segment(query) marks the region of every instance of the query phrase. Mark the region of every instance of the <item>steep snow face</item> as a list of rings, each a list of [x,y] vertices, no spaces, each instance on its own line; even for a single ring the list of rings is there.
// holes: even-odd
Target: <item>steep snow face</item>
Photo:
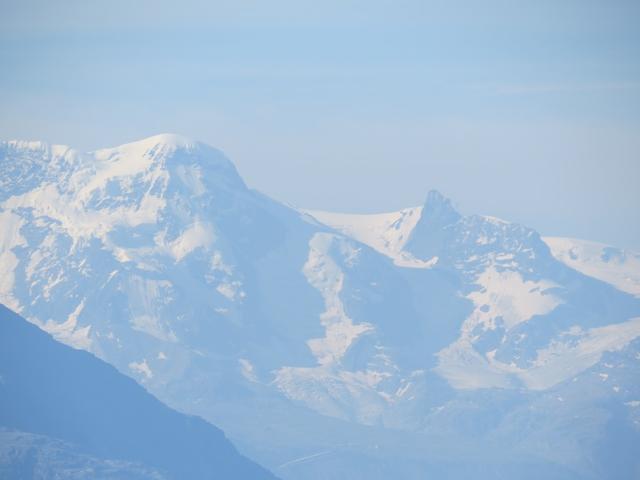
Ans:
[[[207,296],[220,299],[214,303],[233,304],[243,301],[242,281],[234,267],[234,254],[225,238],[218,238],[216,220],[225,222],[225,211],[240,196],[250,203],[250,194],[231,163],[216,149],[176,135],[158,135],[141,141],[83,154],[62,146],[51,146],[38,142],[8,142],[0,144],[0,181],[4,187],[0,211],[2,223],[0,265],[4,274],[0,283],[0,301],[23,313],[61,341],[109,357],[108,351],[125,349],[125,341],[134,342],[122,320],[134,331],[164,342],[179,343],[175,321],[184,312],[182,288],[195,277],[183,267],[197,261],[200,265],[196,276]],[[123,365],[135,365],[135,358],[114,362]],[[132,372],[148,377],[147,370],[132,368]],[[105,302],[113,308],[105,313],[99,304]]]
[[[96,239],[106,246],[117,256],[129,260],[146,247],[153,249],[148,254],[171,253],[175,257],[182,257],[194,249],[209,245],[213,236],[210,225],[198,217],[198,203],[185,201],[202,194],[205,188],[201,179],[206,176],[213,182],[241,189],[245,187],[230,162],[212,148],[174,135],[159,135],[134,143],[81,155],[66,147],[25,144],[27,152],[35,165],[39,164],[44,171],[31,176],[40,180],[31,191],[9,197],[3,203],[3,209],[11,211],[28,210],[32,216],[52,222],[70,238],[74,246]],[[113,235],[114,229],[122,232],[162,222],[160,216],[173,209],[187,227],[176,233],[176,225],[167,225],[167,229],[158,229],[155,238],[137,248],[121,247]],[[70,167],[61,183],[56,175],[62,161],[67,161]],[[16,155],[23,143],[11,142],[11,155]],[[7,156],[2,159],[2,167],[17,160]],[[33,158],[37,152],[42,155],[40,163]],[[22,181],[11,184],[22,186]],[[7,190],[19,191],[19,187]],[[176,200],[176,205],[167,203]]]
[[[548,244],[554,257],[575,270],[608,283],[623,291],[630,293],[636,296],[640,296],[640,253],[617,248],[600,243],[569,238],[555,237],[545,237],[544,241]]]
[[[18,265],[19,261],[12,249],[24,245],[25,240],[20,231],[24,225],[23,219],[19,216],[10,211],[4,210],[0,212],[0,224],[2,227],[0,230],[0,268],[3,273],[0,279],[0,298],[2,298],[2,303],[13,309],[19,308],[19,300],[14,296],[15,274],[15,270]]]
[[[422,207],[402,209],[401,211],[382,214],[366,215],[336,213],[308,210],[307,213],[322,223],[331,227],[373,248],[377,251],[391,258],[397,266],[412,268],[429,268],[437,262],[437,258],[427,261],[418,259],[403,249],[411,233],[420,218]]]

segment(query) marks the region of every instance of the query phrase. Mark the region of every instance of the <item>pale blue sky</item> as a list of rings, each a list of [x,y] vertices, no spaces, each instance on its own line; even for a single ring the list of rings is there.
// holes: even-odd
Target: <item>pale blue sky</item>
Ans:
[[[201,139],[226,151],[250,185],[282,201],[308,208],[360,212],[386,211],[422,203],[428,189],[436,188],[452,198],[463,212],[492,214],[533,226],[544,234],[582,237],[640,249],[640,2],[618,0],[454,1],[261,1],[197,2],[0,0],[0,138],[42,139],[88,149],[114,145],[162,132],[174,132]]]

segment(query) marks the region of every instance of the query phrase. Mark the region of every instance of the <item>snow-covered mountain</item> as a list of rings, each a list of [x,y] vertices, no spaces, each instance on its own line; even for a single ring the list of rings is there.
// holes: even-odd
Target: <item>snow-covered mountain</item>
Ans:
[[[0,300],[67,344],[90,351],[133,377],[170,406],[199,415],[221,426],[244,451],[284,478],[421,478],[427,473],[447,472],[449,478],[465,478],[469,472],[526,477],[529,465],[558,478],[599,478],[607,471],[602,458],[585,471],[583,462],[599,444],[615,445],[617,439],[607,423],[615,409],[633,439],[640,433],[633,411],[640,398],[632,374],[640,356],[640,300],[633,289],[638,277],[637,256],[605,249],[598,253],[574,243],[542,238],[531,229],[491,217],[461,215],[438,192],[430,192],[423,206],[388,214],[356,215],[296,211],[246,187],[230,161],[214,148],[174,135],[161,135],[119,147],[86,153],[36,142],[0,143]],[[609,407],[595,421],[589,414],[603,399],[592,392],[590,372],[602,373],[611,355],[620,357],[620,380],[605,393]],[[561,425],[572,425],[571,405],[560,411],[550,399],[567,388],[590,424],[576,429],[574,437]],[[530,409],[545,407],[555,420],[532,415],[526,439],[519,428]],[[558,443],[552,453],[531,439],[544,434]],[[555,457],[560,452],[571,452],[570,461]]]
[[[637,255],[594,243],[552,238],[544,240],[533,230],[492,217],[474,215],[465,217],[456,212],[449,201],[436,192],[430,192],[424,206],[381,215],[347,215],[318,212],[311,213],[319,220],[389,256],[398,265],[409,257],[415,262],[404,266],[416,267],[419,262],[453,272],[465,285],[461,290],[473,305],[473,310],[462,323],[459,338],[438,353],[437,371],[459,389],[524,387],[535,390],[546,389],[594,365],[605,351],[617,351],[640,335],[640,320],[637,316],[637,304],[630,299],[623,299],[618,293],[579,274],[575,270],[607,282],[621,290],[633,294],[639,265]],[[588,300],[592,295],[603,296],[595,306]],[[575,309],[582,310],[578,318]]]
[[[600,243],[570,238],[548,237],[543,240],[548,244],[555,258],[572,268],[586,275],[599,279],[612,285],[618,289],[640,297],[640,254],[635,252]]]

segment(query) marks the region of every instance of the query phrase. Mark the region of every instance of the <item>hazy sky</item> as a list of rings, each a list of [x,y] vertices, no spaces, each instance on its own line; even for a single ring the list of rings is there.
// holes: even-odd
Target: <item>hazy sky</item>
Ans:
[[[201,139],[225,151],[250,185],[282,201],[308,208],[358,212],[388,211],[421,203],[429,189],[436,188],[452,198],[463,212],[491,214],[533,226],[544,234],[582,237],[640,249],[640,2],[636,0],[352,1],[104,1],[0,0],[0,138],[44,139],[87,150],[115,145],[165,131]]]

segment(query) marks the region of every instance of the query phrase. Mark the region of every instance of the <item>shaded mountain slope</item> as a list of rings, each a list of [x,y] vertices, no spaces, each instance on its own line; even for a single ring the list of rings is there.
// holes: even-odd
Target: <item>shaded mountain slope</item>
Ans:
[[[0,307],[0,425],[12,429],[42,435],[78,445],[82,453],[98,457],[139,463],[160,471],[168,478],[219,479],[231,478],[266,479],[275,478],[265,470],[240,455],[220,430],[199,418],[181,414],[166,407],[132,380],[87,352],[76,350],[55,341],[47,334],[19,317],[4,306]]]

